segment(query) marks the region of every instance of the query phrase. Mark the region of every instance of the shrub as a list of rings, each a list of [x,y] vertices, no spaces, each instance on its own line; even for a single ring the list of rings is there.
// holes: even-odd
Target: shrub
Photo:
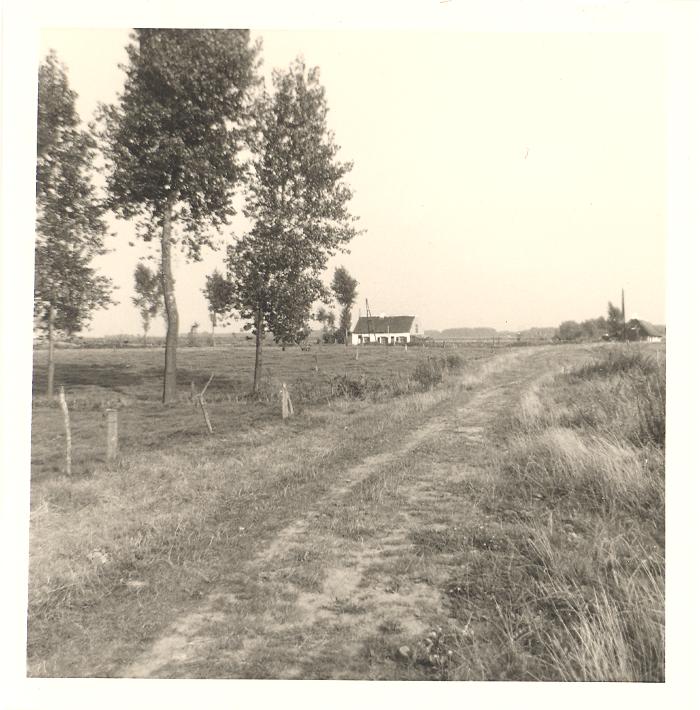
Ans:
[[[603,378],[618,375],[634,373],[645,375],[657,373],[661,366],[650,357],[638,349],[624,348],[616,348],[611,350],[607,350],[602,357],[598,357],[595,361],[586,364],[570,373],[572,379],[582,379]]]
[[[411,376],[411,377],[422,389],[427,390],[441,383],[443,379],[444,366],[442,361],[430,357],[424,360],[418,362]]]
[[[638,446],[652,445],[663,449],[665,445],[665,407],[666,389],[664,364],[637,350],[620,348],[608,352],[596,361],[585,365],[569,374],[569,383],[578,384],[573,402],[569,403],[569,414],[560,421],[567,426],[582,426],[612,428],[621,432],[632,443]]]
[[[464,370],[466,366],[466,362],[460,354],[455,352],[452,352],[447,355],[445,359],[445,363],[446,367],[449,372],[454,373],[460,372]]]

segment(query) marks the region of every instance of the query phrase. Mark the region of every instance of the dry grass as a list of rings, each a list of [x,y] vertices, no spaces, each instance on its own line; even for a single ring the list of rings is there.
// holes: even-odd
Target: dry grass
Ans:
[[[233,600],[220,602],[227,624],[212,621],[212,648],[158,669],[160,676],[655,681],[664,679],[664,528],[663,357],[651,348],[626,350],[605,347],[583,360],[584,349],[517,350],[493,360],[473,357],[462,383],[388,399],[342,396],[317,406],[305,406],[285,425],[267,403],[213,403],[214,437],[202,436],[199,414],[184,407],[157,410],[154,402],[131,406],[153,406],[152,433],[135,432],[118,466],[91,463],[91,477],[38,477],[32,488],[29,666],[31,675],[114,675],[159,637],[175,616],[197,607],[217,583]],[[397,436],[426,425],[430,432],[407,458],[391,455],[347,483],[349,465],[395,448]],[[357,587],[328,587],[335,570],[357,580]],[[301,521],[305,524],[269,557],[270,544]],[[406,359],[405,380],[419,361]],[[580,365],[556,374],[564,360]],[[454,429],[459,416],[473,426]]]
[[[563,680],[660,681],[664,679],[664,463],[663,435],[665,380],[662,359],[639,348],[611,348],[580,368],[537,383],[527,390],[510,418],[501,426],[505,451],[494,458],[491,477],[471,489],[491,521],[513,512],[518,521],[498,551],[472,559],[463,572],[454,576],[448,588],[454,616],[465,621],[480,613],[491,619],[489,633],[482,628],[455,636],[452,678],[476,677]],[[495,652],[490,662],[484,656]]]
[[[449,388],[402,397],[390,403],[338,400],[321,408],[303,408],[289,423],[271,417],[258,427],[217,427],[216,436],[168,437],[168,445],[128,447],[117,466],[92,462],[93,475],[77,477],[44,477],[33,482],[30,538],[29,663],[30,675],[110,675],[149,643],[177,612],[200,598],[206,589],[255,554],[333,483],[359,451],[364,456],[383,450],[388,442],[450,396]],[[287,579],[301,589],[317,589],[321,579],[319,550],[286,568]],[[345,534],[353,538],[367,534],[367,520],[359,517],[354,521],[342,517]],[[152,425],[183,427],[176,420],[184,410],[174,408]],[[362,496],[382,498],[384,490],[370,485]]]
[[[202,414],[190,401],[191,382],[200,390],[213,372],[214,378],[207,391],[207,405],[216,436],[229,437],[244,432],[276,425],[280,417],[280,394],[282,383],[286,382],[296,411],[344,399],[364,399],[376,401],[421,390],[410,374],[429,357],[442,361],[457,357],[469,368],[476,368],[493,354],[486,346],[465,347],[453,353],[423,349],[378,346],[362,348],[356,361],[354,349],[341,346],[317,346],[310,352],[267,347],[259,397],[252,399],[250,395],[254,348],[247,346],[232,348],[182,348],[178,355],[178,403],[167,407],[161,405],[162,350],[154,349],[80,349],[56,351],[56,384],[65,386],[73,433],[73,469],[77,475],[90,475],[105,463],[105,433],[104,408],[119,408],[120,447],[131,452],[167,448],[176,442],[199,440],[205,432]],[[49,402],[42,396],[45,379],[46,353],[38,350],[35,354],[32,432],[32,478],[50,477],[63,472],[63,420],[57,402]]]

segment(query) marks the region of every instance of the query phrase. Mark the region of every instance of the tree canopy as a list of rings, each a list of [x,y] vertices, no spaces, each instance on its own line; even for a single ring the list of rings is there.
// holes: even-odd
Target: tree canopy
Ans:
[[[328,108],[317,68],[308,70],[299,58],[287,70],[273,72],[273,94],[264,94],[256,109],[256,129],[252,143],[254,156],[244,212],[252,224],[251,229],[228,250],[228,271],[234,287],[234,304],[243,318],[251,319],[257,343],[254,388],[257,384],[261,354],[260,344],[263,333],[269,330],[277,343],[298,342],[309,334],[308,322],[314,302],[327,299],[329,294],[320,277],[329,257],[343,247],[357,233],[347,206],[353,192],[342,180],[352,167],[351,163],[338,160],[339,148],[327,126]]]
[[[39,68],[38,89],[36,199],[37,210],[35,254],[34,308],[37,326],[43,329],[54,328],[70,335],[83,329],[96,309],[106,307],[111,303],[112,285],[108,278],[98,274],[92,265],[93,258],[106,252],[104,241],[107,232],[103,207],[96,193],[92,180],[97,145],[89,132],[82,129],[75,107],[76,93],[70,89],[65,69],[59,62],[55,53],[51,52]]]
[[[206,284],[203,292],[207,301],[210,318],[213,329],[219,323],[225,324],[228,317],[231,313],[230,305],[233,299],[233,286],[230,280],[225,277],[222,273],[215,269],[211,274],[206,276]]]
[[[145,263],[139,261],[134,272],[134,290],[136,295],[132,298],[132,302],[137,308],[141,316],[145,339],[149,329],[151,320],[163,311],[162,287],[160,274],[151,270]]]
[[[140,235],[148,240],[162,223],[163,211],[169,201],[173,206],[172,219],[184,228],[183,242],[191,257],[198,258],[202,245],[211,245],[211,236],[205,229],[225,225],[234,213],[232,198],[244,172],[244,165],[240,158],[249,126],[250,90],[256,83],[257,45],[251,45],[248,30],[136,29],[131,36],[132,41],[127,47],[128,60],[124,88],[115,105],[101,107],[110,207],[124,219],[140,218]]]
[[[128,60],[124,89],[115,105],[102,107],[103,138],[107,169],[108,204],[121,218],[137,220],[137,233],[147,241],[160,232],[162,287],[167,324],[163,402],[176,399],[176,351],[179,322],[171,263],[171,245],[180,240],[190,258],[199,259],[203,245],[212,246],[211,229],[220,229],[235,212],[231,199],[246,170],[241,158],[249,128],[251,88],[255,87],[258,45],[251,45],[248,30],[188,29],[136,29],[127,48]]]
[[[340,328],[343,342],[346,341],[347,333],[351,330],[352,324],[352,307],[357,297],[357,289],[358,281],[352,277],[344,266],[336,267],[331,285],[331,289],[341,307],[340,322]]]
[[[618,338],[622,336],[623,328],[623,322],[622,311],[611,302],[608,302],[608,315],[607,319],[608,335],[613,338]]]

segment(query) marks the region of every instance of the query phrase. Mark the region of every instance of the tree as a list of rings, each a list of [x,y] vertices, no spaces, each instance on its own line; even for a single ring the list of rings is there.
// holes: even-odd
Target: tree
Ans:
[[[589,319],[581,323],[581,325],[584,337],[593,340],[599,340],[607,331],[607,323],[604,317],[601,316],[595,319]]]
[[[55,53],[51,51],[39,68],[38,83],[36,200],[37,210],[35,252],[34,309],[37,327],[48,332],[48,356],[47,397],[53,397],[54,367],[54,344],[56,331],[72,334],[80,331],[87,323],[95,310],[111,304],[112,285],[109,279],[98,274],[90,264],[95,256],[105,253],[104,240],[107,229],[103,219],[104,209],[96,195],[91,178],[97,145],[89,132],[81,129],[80,120],[75,108],[76,94],[69,87],[65,69],[59,62]]]
[[[215,343],[214,338],[214,334],[217,323],[226,324],[230,311],[230,307],[233,297],[233,285],[230,280],[215,269],[212,274],[206,276],[206,284],[203,292],[208,304],[208,310],[212,329],[211,332],[211,337],[212,347]]]
[[[561,340],[572,341],[580,339],[583,333],[581,325],[577,322],[571,320],[561,323],[558,329],[558,334]]]
[[[608,309],[607,328],[609,337],[615,339],[619,339],[622,337],[623,329],[623,323],[622,310],[610,302],[608,304]]]
[[[348,344],[348,334],[351,329],[352,325],[351,321],[352,315],[351,311],[357,297],[357,289],[358,281],[351,277],[346,268],[342,266],[335,269],[333,280],[331,284],[331,288],[341,308],[340,321],[340,328],[342,336],[342,342]]]
[[[199,259],[202,246],[213,246],[207,230],[222,228],[234,213],[231,197],[245,170],[239,158],[248,129],[250,90],[256,82],[255,74],[258,46],[250,44],[249,32],[245,30],[137,29],[131,36],[132,42],[127,46],[128,62],[124,88],[115,105],[102,107],[103,136],[110,206],[121,219],[138,219],[138,233],[147,242],[159,233],[161,254],[161,280],[167,324],[163,394],[163,403],[176,399],[176,352],[178,332],[178,317],[171,261],[172,245],[179,240],[190,258]],[[179,225],[181,229],[178,238],[175,228]]]
[[[257,391],[262,365],[262,337],[269,330],[277,343],[299,342],[308,336],[308,322],[314,302],[327,299],[329,294],[319,277],[328,259],[357,233],[346,205],[353,194],[342,179],[353,165],[337,160],[338,147],[326,123],[328,108],[317,68],[307,71],[303,61],[297,59],[286,72],[273,71],[273,94],[262,96],[256,111],[257,127],[253,144],[254,155],[245,211],[252,224],[251,229],[228,250],[228,271],[234,287],[233,306],[250,322],[247,326],[255,333],[256,349],[253,390]]]
[[[144,262],[138,262],[134,272],[134,288],[136,296],[132,298],[132,302],[138,309],[141,316],[144,335],[144,344],[146,344],[151,319],[155,317],[161,312],[163,307],[161,278],[159,274],[152,271]]]
[[[336,342],[336,334],[335,321],[336,317],[334,311],[328,311],[322,306],[320,306],[317,311],[315,317],[318,322],[322,324],[322,341],[327,344],[334,343]]]
[[[196,338],[197,332],[199,328],[199,324],[196,320],[190,327],[188,335],[188,345],[193,348],[196,344]]]

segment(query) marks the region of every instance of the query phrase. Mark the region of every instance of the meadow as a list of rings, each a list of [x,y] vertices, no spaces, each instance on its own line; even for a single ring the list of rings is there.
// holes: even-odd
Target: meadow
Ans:
[[[381,346],[356,349],[337,345],[315,345],[309,352],[296,348],[265,347],[262,379],[257,396],[251,394],[254,357],[253,345],[240,340],[234,345],[182,347],[178,350],[178,372],[179,402],[165,408],[161,403],[163,355],[162,348],[81,348],[56,350],[55,387],[64,386],[71,419],[74,471],[78,475],[89,475],[97,465],[104,463],[106,428],[104,409],[118,408],[120,448],[131,451],[164,447],[175,441],[197,439],[207,433],[201,411],[192,405],[192,386],[198,394],[213,375],[205,396],[210,417],[217,434],[226,435],[277,422],[281,418],[280,395],[282,384],[286,384],[296,411],[340,398],[368,398],[376,400],[414,391],[421,382],[412,378],[419,364],[443,360],[452,352],[473,365],[494,354],[490,345],[446,349],[409,348]],[[32,478],[61,474],[64,467],[64,425],[57,401],[47,401],[44,395],[46,375],[46,351],[34,350],[32,441]]]
[[[664,679],[664,490],[665,392],[664,352],[660,346],[575,345],[493,349],[489,346],[442,349],[368,347],[355,352],[340,346],[316,347],[310,352],[267,348],[262,398],[249,397],[253,353],[251,347],[183,348],[179,353],[181,402],[166,408],[159,403],[160,350],[59,350],[56,381],[65,385],[75,429],[77,465],[74,477],[61,476],[63,435],[60,411],[41,396],[43,352],[36,352],[31,516],[28,669],[33,676],[72,676],[659,681]],[[120,458],[104,462],[104,406],[120,410]],[[191,380],[201,388],[213,372],[209,408],[215,435],[207,434],[201,413],[189,401]],[[295,416],[282,422],[278,389],[287,382],[295,405]]]

